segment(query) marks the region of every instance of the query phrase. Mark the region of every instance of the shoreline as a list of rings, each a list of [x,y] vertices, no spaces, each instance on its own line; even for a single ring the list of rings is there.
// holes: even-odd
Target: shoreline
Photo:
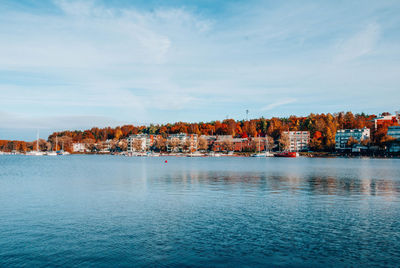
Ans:
[[[270,158],[275,156],[269,156],[255,157],[251,156],[255,153],[236,153],[232,154],[216,153],[212,155],[205,153],[198,154],[182,153],[158,153],[154,154],[140,153],[132,154],[125,152],[113,153],[83,152],[74,152],[69,155],[112,155],[116,156],[137,157],[177,157],[200,158],[208,158],[231,157],[237,157],[260,158]],[[299,152],[297,157],[306,158],[359,158],[382,159],[396,159],[400,158],[400,154],[368,154],[350,153],[342,154],[344,153],[321,152]],[[0,152],[0,156],[3,155],[28,155],[24,153]]]

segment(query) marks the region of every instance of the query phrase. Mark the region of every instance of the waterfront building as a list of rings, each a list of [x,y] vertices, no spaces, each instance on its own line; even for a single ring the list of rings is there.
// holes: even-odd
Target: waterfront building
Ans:
[[[392,137],[398,140],[400,140],[400,126],[391,126],[389,127],[388,128],[387,135]]]
[[[289,151],[294,152],[303,151],[307,151],[309,148],[310,136],[310,132],[308,131],[285,131],[284,134],[288,135],[290,143]]]
[[[196,134],[177,133],[179,134],[172,134],[167,137],[167,151],[170,152],[182,152],[187,151],[192,152],[197,151],[198,137],[199,136]]]
[[[249,147],[249,142],[248,138],[234,138],[232,139],[234,151],[242,151]],[[261,145],[260,150],[263,151],[265,147],[264,146],[265,143],[263,142],[261,142]]]
[[[73,143],[73,152],[77,152],[81,153],[89,151],[88,150],[88,149],[85,143]]]
[[[201,139],[203,139],[207,141],[208,146],[212,146],[215,141],[217,140],[217,136],[213,135],[202,135],[198,138]]]
[[[391,137],[396,139],[397,140],[388,146],[388,151],[391,152],[400,152],[400,126],[390,126],[392,127],[388,127],[387,135]]]
[[[337,130],[335,138],[335,149],[338,150],[344,150],[351,149],[347,144],[350,137],[351,137],[360,142],[363,140],[370,139],[370,129],[366,128],[361,128],[363,129],[345,129]]]
[[[98,151],[102,153],[107,153],[111,151],[112,147],[112,142],[114,142],[110,139],[105,140],[107,141],[103,141],[96,144],[95,145]]]
[[[249,146],[249,140],[246,138],[234,138],[230,135],[219,135],[221,136],[217,136],[217,138],[214,142],[212,146],[212,150],[215,151],[244,151],[248,150]]]
[[[153,144],[154,140],[154,135],[144,134],[136,134],[134,135],[130,135],[127,140],[128,145],[127,148],[128,152],[146,151],[150,149],[150,148]]]

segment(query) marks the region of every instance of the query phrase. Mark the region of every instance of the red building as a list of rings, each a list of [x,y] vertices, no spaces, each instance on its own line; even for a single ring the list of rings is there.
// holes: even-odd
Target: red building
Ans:
[[[386,126],[390,126],[399,125],[400,123],[400,115],[397,111],[396,114],[397,115],[386,115],[378,117],[374,119],[373,118],[375,130],[376,129],[379,128],[379,127],[384,125]]]

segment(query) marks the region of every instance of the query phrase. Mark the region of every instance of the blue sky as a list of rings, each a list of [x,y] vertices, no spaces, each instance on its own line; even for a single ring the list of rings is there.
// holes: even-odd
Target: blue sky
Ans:
[[[130,1],[126,0],[100,1],[31,0],[19,1],[3,1],[0,5],[0,139],[15,139],[34,140],[38,128],[44,138],[52,131],[67,129],[82,129],[98,126],[186,121],[207,121],[227,118],[244,119],[246,109],[250,110],[249,118],[297,115],[345,111],[376,113],[386,111],[393,112],[400,109],[400,1],[394,1],[198,1]]]

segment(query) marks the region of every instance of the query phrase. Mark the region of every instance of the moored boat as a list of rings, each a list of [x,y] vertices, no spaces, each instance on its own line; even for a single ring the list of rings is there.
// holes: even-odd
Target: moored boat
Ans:
[[[44,152],[38,151],[28,151],[30,152],[26,152],[25,155],[36,156],[43,156],[44,154]]]
[[[266,153],[254,153],[256,154],[252,154],[251,157],[266,157]]]
[[[39,141],[39,130],[37,130],[37,135],[36,146],[36,150],[33,150],[25,153],[25,155],[36,156],[43,156],[45,153],[41,151],[40,152]]]
[[[285,152],[277,153],[273,156],[278,157],[288,157],[293,158],[297,157],[297,153],[295,152],[286,152],[288,151]]]
[[[196,151],[194,152],[193,152],[189,154],[187,154],[187,157],[202,157],[205,155],[197,151]]]
[[[260,153],[256,153],[251,155],[251,157],[270,157],[274,156],[274,154],[270,152],[264,152]]]

